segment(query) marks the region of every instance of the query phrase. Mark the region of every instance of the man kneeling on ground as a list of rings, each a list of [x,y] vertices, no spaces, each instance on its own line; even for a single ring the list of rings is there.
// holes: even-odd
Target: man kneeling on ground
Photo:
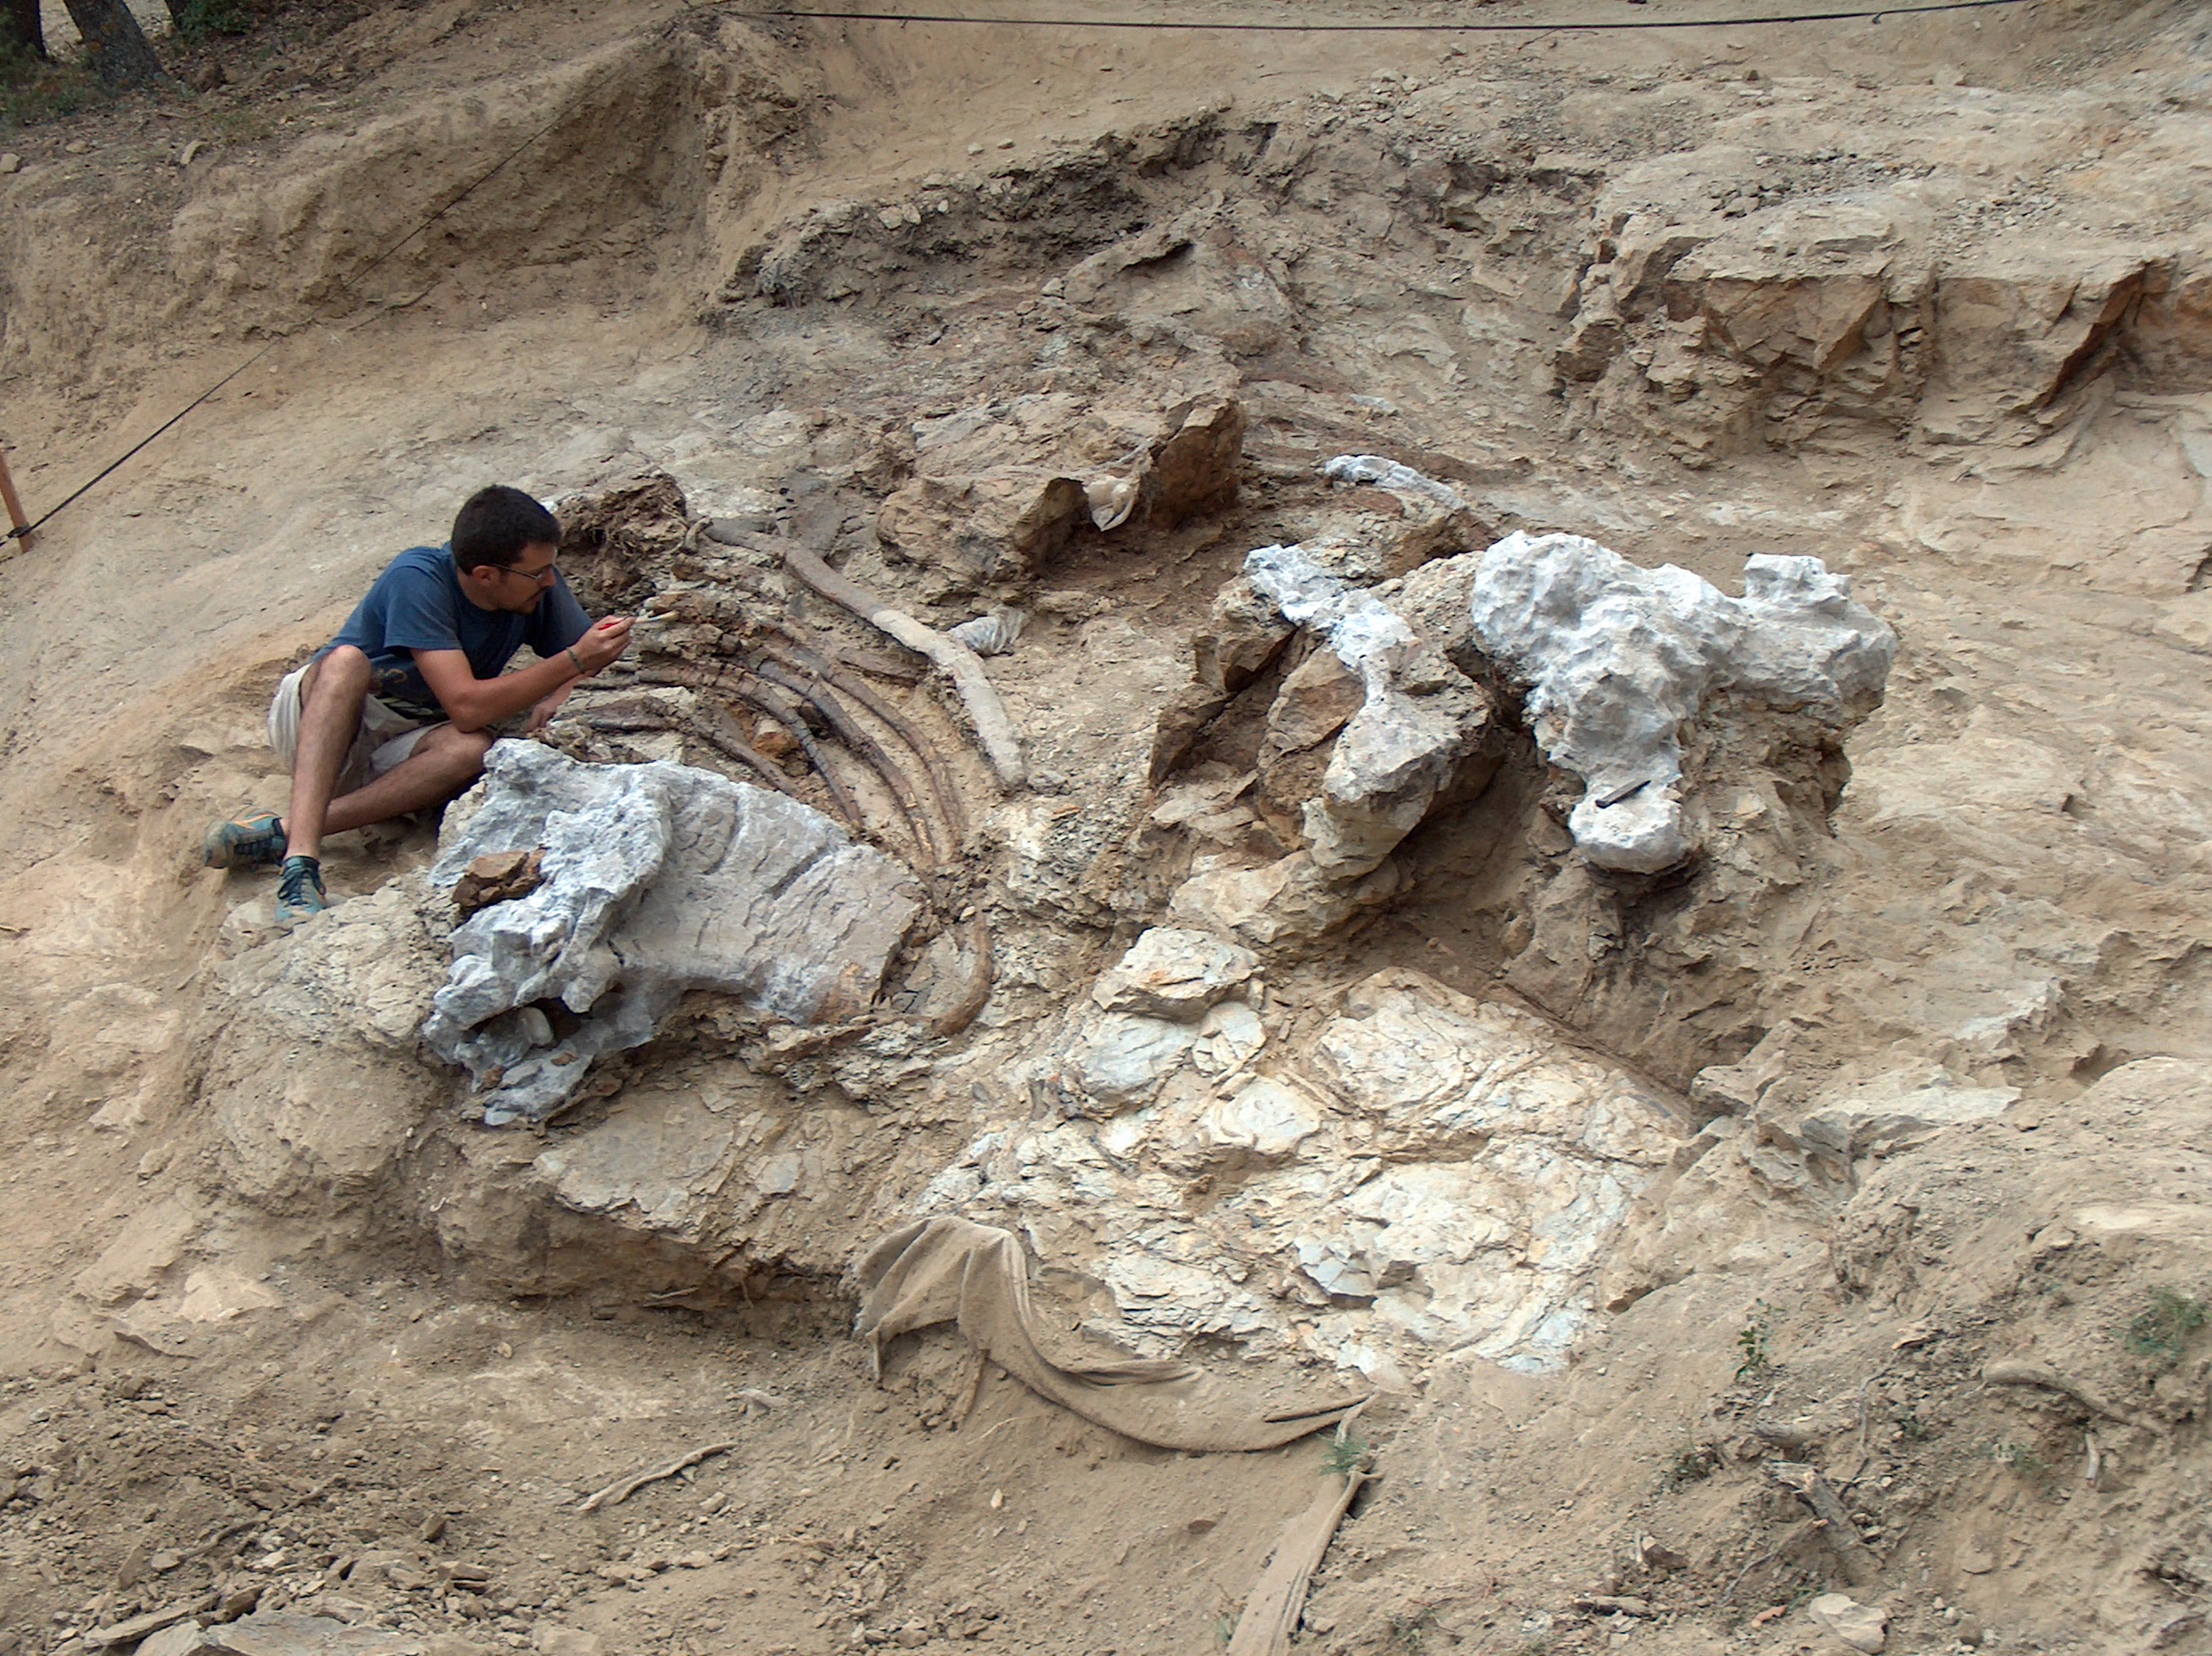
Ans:
[[[590,622],[555,566],[560,525],[545,506],[518,489],[492,485],[472,495],[457,514],[449,546],[405,551],[378,578],[335,639],[281,682],[268,715],[270,742],[294,776],[289,812],[248,811],[210,828],[204,843],[209,867],[281,866],[275,918],[287,927],[328,906],[319,865],[322,837],[441,805],[460,795],[483,773],[484,756],[505,722],[529,712],[525,734],[534,734],[555,715],[577,679],[598,673],[624,653],[632,624],[628,617]],[[526,643],[541,660],[507,674],[507,663]]]

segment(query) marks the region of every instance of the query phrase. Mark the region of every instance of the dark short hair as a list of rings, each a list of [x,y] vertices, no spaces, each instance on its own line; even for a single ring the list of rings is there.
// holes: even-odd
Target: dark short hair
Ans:
[[[519,488],[493,484],[476,491],[463,505],[454,521],[450,544],[455,567],[463,574],[482,565],[511,568],[526,546],[533,545],[558,545],[562,535],[558,521],[541,502]]]

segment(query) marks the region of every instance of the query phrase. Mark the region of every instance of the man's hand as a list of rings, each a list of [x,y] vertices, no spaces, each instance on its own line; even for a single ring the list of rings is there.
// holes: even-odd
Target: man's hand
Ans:
[[[627,648],[633,622],[631,617],[617,616],[604,618],[593,624],[571,647],[583,665],[586,676],[596,673],[619,658]]]
[[[532,708],[525,734],[534,737],[550,722],[568,698],[576,681],[572,679],[535,704]]]

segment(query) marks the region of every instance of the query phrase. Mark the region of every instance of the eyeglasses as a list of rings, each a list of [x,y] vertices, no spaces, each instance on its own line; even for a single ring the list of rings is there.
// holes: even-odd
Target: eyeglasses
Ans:
[[[550,563],[538,569],[532,570],[507,566],[501,568],[501,574],[519,576],[538,586],[550,586],[557,578],[557,563]]]

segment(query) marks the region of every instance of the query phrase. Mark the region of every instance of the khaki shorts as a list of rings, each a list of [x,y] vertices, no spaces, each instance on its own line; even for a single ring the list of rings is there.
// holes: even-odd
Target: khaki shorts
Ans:
[[[398,712],[374,697],[364,700],[360,726],[334,788],[334,797],[356,790],[408,759],[422,735],[447,721],[421,723]],[[270,708],[268,725],[269,741],[289,771],[295,766],[304,683],[315,663],[312,661],[288,674],[280,683]]]

